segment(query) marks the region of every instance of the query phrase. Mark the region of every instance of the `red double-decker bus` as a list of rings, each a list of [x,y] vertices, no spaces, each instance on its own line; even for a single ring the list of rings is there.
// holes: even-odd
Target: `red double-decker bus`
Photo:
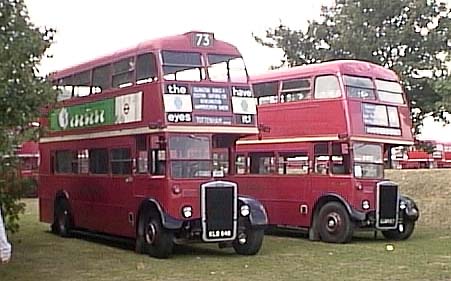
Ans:
[[[241,192],[259,199],[264,205],[268,213],[269,224],[281,227],[308,229],[310,239],[341,243],[350,241],[355,229],[370,229],[381,230],[385,237],[396,239],[406,239],[412,234],[418,215],[418,210],[413,200],[399,194],[398,185],[384,179],[384,151],[395,145],[413,145],[410,114],[406,99],[396,74],[382,67],[366,62],[349,60],[345,61],[335,61],[274,71],[251,78],[254,95],[258,101],[259,126],[262,130],[258,137],[248,137],[238,141],[236,164],[237,181]]]
[[[144,42],[136,46],[52,74],[51,79],[60,92],[56,106],[49,109],[43,123],[49,130],[48,135],[40,139],[41,162],[39,180],[40,220],[52,224],[52,229],[63,236],[69,235],[72,230],[88,230],[136,239],[136,250],[157,257],[169,257],[175,244],[190,241],[218,242],[223,246],[233,246],[238,254],[252,255],[259,251],[263,238],[263,228],[267,222],[265,210],[259,202],[249,197],[239,197],[237,185],[231,181],[226,181],[230,170],[234,168],[233,157],[235,141],[239,138],[257,132],[256,119],[256,105],[252,95],[245,66],[239,51],[231,44],[215,39],[212,33],[190,32],[185,34]]]

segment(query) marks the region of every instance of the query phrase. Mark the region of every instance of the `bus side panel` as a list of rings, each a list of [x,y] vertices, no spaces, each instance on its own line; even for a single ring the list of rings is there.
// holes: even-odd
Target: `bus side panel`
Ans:
[[[305,194],[309,186],[310,181],[308,177],[298,176],[285,176],[283,179],[283,184],[281,184],[281,176],[277,175],[237,175],[234,179],[238,182],[239,190],[239,194],[248,195],[257,199],[263,204],[267,211],[269,224],[274,225],[292,225],[300,227],[308,227],[310,222],[310,214],[300,214],[300,206],[306,203],[305,198]]]
[[[285,138],[305,136],[324,135],[336,135],[346,133],[346,118],[343,109],[343,100],[338,99],[334,100],[315,101],[315,103],[307,101],[303,102],[283,103],[276,106],[270,105],[266,107],[263,105],[259,107],[259,123],[269,127],[270,132],[263,132],[263,138],[271,136],[271,138]]]

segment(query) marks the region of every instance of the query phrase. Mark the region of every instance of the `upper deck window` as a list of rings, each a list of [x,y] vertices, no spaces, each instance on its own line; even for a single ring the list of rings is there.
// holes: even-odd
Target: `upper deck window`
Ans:
[[[69,76],[58,80],[55,87],[59,90],[57,98],[57,101],[60,101],[72,98],[73,94],[73,76]]]
[[[73,91],[73,95],[76,97],[86,96],[90,94],[90,82],[91,76],[90,78],[91,72],[89,71],[86,71],[75,74],[73,77],[73,87],[74,85]]]
[[[112,85],[114,88],[118,87],[122,87],[129,86],[132,84],[135,66],[134,65],[134,58],[132,57],[128,57],[130,58],[123,59],[113,64],[112,71]]]
[[[202,66],[201,53],[188,52],[162,51],[163,68],[164,76],[165,80],[192,81],[199,81],[205,79],[205,72]]]
[[[105,65],[93,69],[93,75],[92,79],[93,93],[99,93],[111,87],[111,66],[109,65]]]
[[[292,80],[282,81],[281,100],[281,102],[292,102],[307,99],[311,97],[311,84],[309,79],[296,79]]]
[[[247,74],[244,62],[242,58],[235,55],[221,55],[209,54],[208,57],[209,66],[208,69],[209,76],[212,81],[219,82],[226,82],[230,80],[232,82],[247,82]]]
[[[256,97],[259,105],[263,104],[276,103],[277,103],[278,99],[277,96],[279,87],[277,81],[273,81],[275,82],[267,82],[263,83],[253,84],[253,88],[255,99]]]
[[[348,96],[352,98],[368,99],[375,100],[374,85],[371,79],[369,78],[344,75],[344,82]]]
[[[150,53],[145,53],[147,54],[142,54],[137,56],[136,63],[136,80],[138,84],[155,81],[157,78],[157,71],[155,58],[154,54]]]
[[[403,96],[403,91],[401,85],[397,82],[392,81],[388,81],[376,79],[375,81],[376,85],[377,91],[378,96],[381,101],[390,102],[398,104],[404,104],[405,102]]]
[[[336,98],[341,96],[340,86],[339,85],[338,78],[334,75],[326,75],[324,76],[320,76],[315,78],[315,88],[314,97],[317,99],[319,99]]]

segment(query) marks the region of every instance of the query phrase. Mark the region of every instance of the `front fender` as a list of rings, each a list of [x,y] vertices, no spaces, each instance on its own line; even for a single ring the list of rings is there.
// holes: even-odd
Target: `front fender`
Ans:
[[[264,227],[268,224],[268,220],[266,211],[262,203],[255,199],[250,197],[244,196],[239,196],[238,199],[238,212],[239,216],[241,216],[240,212],[241,206],[245,204],[249,206],[250,208],[249,220],[251,224],[251,226],[256,227]]]
[[[417,205],[414,200],[407,196],[401,195],[400,194],[399,203],[400,209],[400,213],[403,217],[413,221],[417,221],[419,218],[420,213],[418,208]]]
[[[148,198],[142,202],[139,212],[140,214],[144,211],[152,212],[160,217],[162,225],[166,228],[169,229],[178,229],[182,227],[183,221],[172,217],[168,214],[164,212],[158,201],[152,198]]]

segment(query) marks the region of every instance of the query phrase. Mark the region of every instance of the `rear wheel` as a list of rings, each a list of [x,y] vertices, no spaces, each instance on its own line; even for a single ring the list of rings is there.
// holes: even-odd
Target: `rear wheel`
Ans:
[[[136,242],[136,251],[141,253],[145,253],[153,257],[160,258],[168,258],[172,253],[174,244],[173,239],[173,233],[163,227],[158,217],[145,214],[143,218],[143,223],[139,226],[143,228],[138,232],[138,236]]]
[[[254,229],[247,225],[244,231],[238,233],[237,238],[233,241],[232,245],[236,253],[242,255],[254,255],[258,253],[262,245],[264,234],[264,229]]]
[[[319,233],[322,241],[332,243],[344,243],[348,242],[352,239],[353,231],[353,225],[349,215],[343,205],[338,202],[329,202],[324,205],[321,209],[319,213],[318,221],[317,226],[319,229]]]
[[[57,201],[55,208],[55,212],[54,221],[52,225],[52,231],[58,234],[63,237],[70,237],[71,233],[71,230],[73,226],[72,223],[72,216],[70,212],[70,209],[68,201],[66,199],[62,199]]]
[[[387,239],[392,240],[405,240],[409,238],[412,234],[414,230],[415,226],[415,222],[411,220],[406,220],[401,223],[398,224],[398,228],[393,230],[382,231],[383,236]]]

